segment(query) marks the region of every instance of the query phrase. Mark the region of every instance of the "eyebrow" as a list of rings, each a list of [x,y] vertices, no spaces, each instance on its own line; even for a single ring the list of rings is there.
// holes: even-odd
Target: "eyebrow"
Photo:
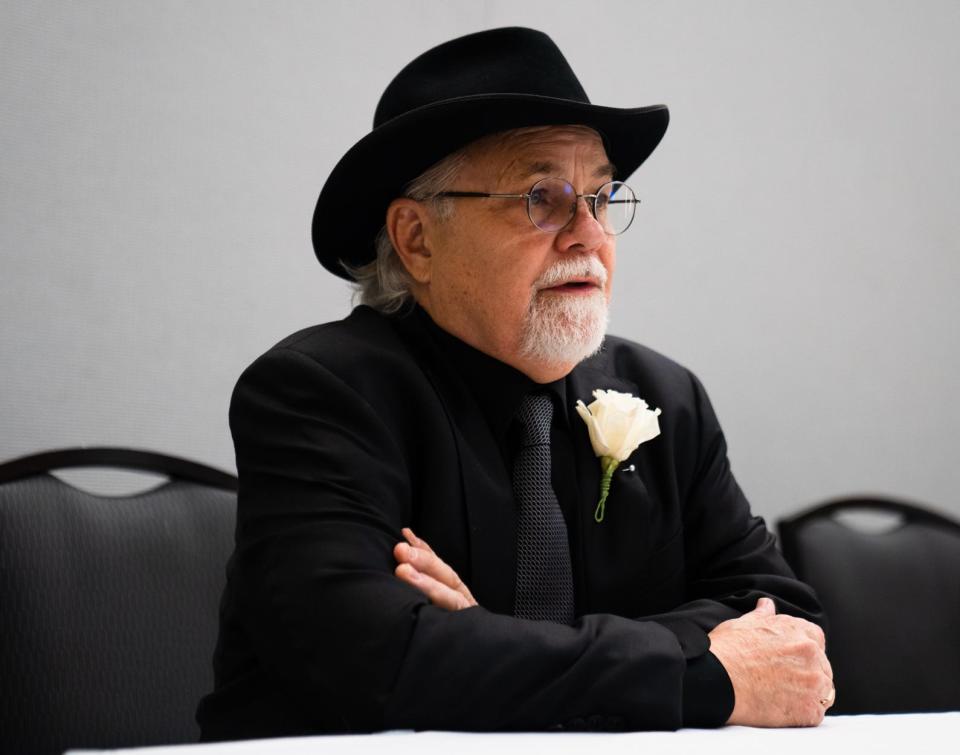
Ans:
[[[616,175],[616,166],[611,162],[607,162],[597,168],[594,172],[594,177],[599,178],[608,176],[612,178]]]
[[[548,161],[536,161],[538,162],[525,163],[522,167],[518,175],[518,179],[523,179],[538,175],[557,175],[561,171],[556,164]],[[597,167],[593,172],[593,177],[597,178],[612,177],[616,175],[616,168],[612,163],[608,162]]]

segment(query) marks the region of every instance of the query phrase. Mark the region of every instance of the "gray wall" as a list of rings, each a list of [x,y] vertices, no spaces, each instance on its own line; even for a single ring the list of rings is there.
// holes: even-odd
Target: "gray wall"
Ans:
[[[323,272],[312,257],[307,230],[316,193],[339,156],[368,129],[376,99],[399,66],[434,43],[481,28],[517,23],[544,28],[565,51],[595,102],[625,106],[667,102],[674,118],[664,143],[632,181],[645,201],[640,219],[620,247],[612,330],[663,351],[696,370],[709,389],[728,436],[733,467],[756,510],[771,520],[823,497],[863,491],[913,497],[960,516],[956,456],[960,406],[952,389],[960,362],[957,304],[960,168],[956,141],[960,119],[960,4],[952,2],[569,2],[213,2],[127,1],[74,3],[5,0],[0,8],[0,262],[0,458],[76,443],[150,447],[233,469],[226,413],[231,386],[249,360],[295,328],[345,315],[350,303],[346,285]]]

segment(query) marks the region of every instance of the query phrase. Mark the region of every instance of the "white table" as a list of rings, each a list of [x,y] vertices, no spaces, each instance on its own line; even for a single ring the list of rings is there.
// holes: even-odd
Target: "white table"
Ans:
[[[159,755],[350,755],[373,753],[381,755],[457,755],[522,753],[526,755],[772,755],[820,755],[836,753],[847,755],[928,755],[932,753],[960,755],[960,712],[934,714],[828,716],[820,727],[812,729],[756,729],[744,727],[730,727],[714,730],[687,729],[676,732],[648,732],[621,734],[574,733],[478,734],[443,732],[391,732],[373,735],[321,736],[131,749],[108,751],[114,754]],[[94,751],[70,751],[75,755]]]

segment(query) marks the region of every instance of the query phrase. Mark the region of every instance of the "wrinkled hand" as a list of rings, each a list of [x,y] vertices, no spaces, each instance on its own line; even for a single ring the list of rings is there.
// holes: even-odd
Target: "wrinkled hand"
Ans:
[[[402,532],[406,541],[398,543],[394,549],[394,555],[398,565],[395,570],[396,576],[424,593],[434,605],[452,611],[459,610],[478,605],[470,591],[454,570],[438,557],[426,542],[418,537],[408,528],[403,528]]]
[[[824,635],[820,627],[801,619],[777,614],[773,601],[762,597],[754,610],[738,618],[723,622],[710,632],[711,651],[726,669],[734,688],[735,706],[727,724],[766,727],[797,726],[817,726],[822,722],[825,712],[833,703],[834,694],[832,669],[826,656]]]

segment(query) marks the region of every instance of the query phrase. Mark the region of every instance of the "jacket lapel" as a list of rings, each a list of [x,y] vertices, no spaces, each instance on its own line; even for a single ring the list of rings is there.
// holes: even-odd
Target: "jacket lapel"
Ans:
[[[586,425],[575,411],[571,416],[571,425],[576,452],[580,485],[578,523],[581,532],[579,560],[584,588],[580,603],[581,612],[610,612],[627,614],[618,596],[628,595],[642,583],[642,574],[633,572],[645,561],[659,535],[659,505],[648,489],[648,482],[655,471],[653,440],[641,445],[614,473],[603,522],[595,522],[594,515],[600,493],[600,462],[593,450]],[[573,406],[579,398],[587,405],[594,400],[592,393],[595,389],[615,390],[644,398],[635,383],[610,374],[591,363],[576,368],[568,379],[568,393]]]
[[[462,474],[463,492],[468,525],[471,568],[471,589],[479,604],[496,613],[513,614],[516,565],[516,511],[511,486],[500,453],[487,424],[475,406],[455,406],[451,408],[454,414],[453,425],[457,437],[458,451]]]
[[[420,363],[445,408],[455,441],[454,453],[461,472],[462,498],[467,527],[470,573],[462,576],[480,605],[496,613],[513,614],[515,580],[516,512],[510,479],[494,436],[476,401],[465,384],[455,373],[428,334],[422,333],[408,340],[409,345],[422,355]]]

